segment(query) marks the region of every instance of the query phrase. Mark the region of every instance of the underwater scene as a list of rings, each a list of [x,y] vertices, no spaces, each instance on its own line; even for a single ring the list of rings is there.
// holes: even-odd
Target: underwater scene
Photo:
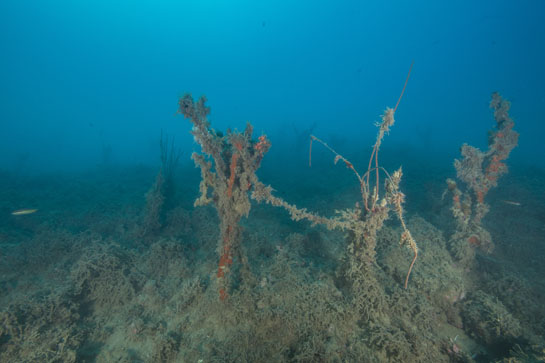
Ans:
[[[0,7],[0,362],[545,362],[545,34],[543,1],[255,1],[132,1],[4,0]]]

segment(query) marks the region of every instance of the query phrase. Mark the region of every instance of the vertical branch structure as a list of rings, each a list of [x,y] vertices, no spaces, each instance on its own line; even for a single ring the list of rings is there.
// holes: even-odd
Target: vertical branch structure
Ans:
[[[248,193],[251,188],[259,182],[255,173],[259,167],[262,159],[271,146],[270,142],[264,134],[256,140],[252,139],[253,128],[248,122],[244,132],[228,131],[225,135],[212,129],[208,120],[210,108],[206,106],[206,99],[203,95],[196,103],[190,94],[186,94],[179,101],[179,112],[193,123],[192,133],[196,142],[200,144],[203,154],[193,153],[192,158],[197,166],[201,169],[200,196],[195,202],[195,207],[213,203],[220,219],[220,238],[218,244],[219,263],[217,274],[220,300],[225,300],[228,296],[231,275],[230,270],[235,259],[241,260],[241,251],[240,247],[241,233],[240,221],[243,216],[247,216],[251,207]]]
[[[305,219],[315,224],[321,224],[330,229],[341,229],[349,232],[349,242],[347,252],[347,266],[344,274],[352,282],[352,286],[357,306],[367,298],[376,310],[380,310],[383,303],[380,298],[381,294],[372,269],[375,263],[377,233],[382,227],[392,208],[400,220],[403,231],[399,242],[412,250],[414,255],[405,279],[404,287],[407,288],[410,275],[418,255],[418,247],[406,225],[403,216],[403,204],[405,196],[399,189],[402,173],[401,168],[391,176],[383,168],[378,165],[378,152],[384,136],[394,123],[394,117],[395,109],[387,108],[383,114],[377,137],[366,173],[360,174],[351,162],[326,143],[314,135],[310,135],[309,158],[309,166],[311,166],[312,146],[314,141],[319,143],[334,154],[334,164],[341,162],[354,173],[360,185],[363,208],[357,202],[354,208],[336,212],[340,215],[333,217],[323,217],[288,203],[272,194],[272,187],[257,183],[252,193],[252,198],[259,202],[267,202],[274,206],[281,207],[288,211],[292,219],[297,221]],[[377,174],[377,184],[379,180],[378,175],[382,170],[387,176],[385,184],[385,196],[381,199],[379,195],[379,184],[375,185],[373,196],[369,192],[369,176],[374,170]],[[405,84],[396,106],[398,106],[406,86],[410,73],[410,69]],[[371,167],[374,159],[376,167]]]
[[[354,164],[337,152],[326,143],[315,136],[311,135],[309,151],[309,167],[311,164],[312,142],[315,141],[320,143],[335,155],[334,161],[336,165],[340,160],[354,173],[360,184],[360,188],[363,205],[363,210],[356,204],[357,213],[364,225],[351,224],[365,230],[363,234],[359,232],[354,234],[355,237],[351,252],[353,256],[356,247],[366,245],[366,249],[372,248],[373,252],[376,241],[376,233],[381,229],[390,209],[394,210],[401,224],[403,230],[400,241],[400,245],[406,245],[412,250],[414,255],[405,279],[404,287],[407,288],[410,274],[418,256],[418,247],[406,225],[403,215],[403,206],[405,196],[399,189],[402,173],[401,167],[391,176],[378,164],[378,153],[383,139],[395,122],[394,116],[405,91],[414,63],[410,67],[403,88],[394,108],[386,108],[381,118],[381,122],[376,125],[380,128],[369,160],[367,171],[362,175],[355,169]],[[380,199],[379,191],[380,175],[381,170],[387,177],[385,184],[385,197]],[[375,184],[371,195],[370,177],[373,172],[375,173]],[[371,257],[374,262],[374,251]]]
[[[494,130],[489,131],[488,140],[488,150],[484,152],[472,146],[465,144],[461,147],[462,159],[454,162],[457,176],[466,186],[465,190],[460,190],[455,180],[447,179],[447,190],[452,194],[452,205],[451,209],[456,223],[456,231],[451,240],[450,246],[456,258],[470,265],[474,255],[474,248],[478,248],[488,253],[492,251],[494,246],[489,232],[482,227],[481,222],[483,218],[489,211],[489,206],[485,201],[485,197],[490,189],[496,186],[499,177],[508,172],[507,166],[504,162],[509,156],[513,148],[517,146],[519,134],[513,130],[514,123],[509,114],[510,102],[503,99],[497,92],[492,94],[490,105],[494,112],[496,126]]]

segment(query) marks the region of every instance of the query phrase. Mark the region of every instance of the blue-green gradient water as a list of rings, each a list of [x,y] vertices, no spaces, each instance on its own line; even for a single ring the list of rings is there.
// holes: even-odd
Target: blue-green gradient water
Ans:
[[[448,2],[426,1],[295,1],[158,1],[96,1],[92,2],[7,0],[0,3],[0,165],[8,169],[25,157],[29,170],[76,169],[91,167],[102,161],[104,144],[111,145],[111,159],[123,164],[156,162],[156,144],[161,129],[176,137],[181,147],[190,151],[194,146],[183,121],[175,115],[177,98],[186,92],[206,94],[213,109],[212,118],[217,129],[241,127],[250,120],[258,131],[271,135],[275,152],[294,140],[274,135],[315,126],[313,132],[322,136],[334,134],[356,145],[371,145],[375,135],[374,124],[385,107],[394,107],[412,60],[415,67],[396,117],[397,123],[388,141],[391,147],[406,146],[418,151],[422,158],[441,155],[451,161],[463,142],[485,148],[485,132],[493,125],[487,105],[492,91],[497,91],[513,102],[512,114],[522,135],[520,145],[511,157],[518,162],[542,165],[545,106],[545,28],[541,23],[545,8],[543,1],[466,1]]]

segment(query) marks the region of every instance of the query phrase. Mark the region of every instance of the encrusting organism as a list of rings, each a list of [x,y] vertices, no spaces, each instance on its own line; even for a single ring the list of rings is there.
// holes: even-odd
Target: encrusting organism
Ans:
[[[412,63],[403,88],[394,109],[387,108],[382,117],[376,141],[369,162],[367,171],[362,175],[356,170],[353,163],[337,152],[325,142],[313,135],[310,136],[309,157],[309,165],[311,165],[312,143],[315,141],[321,144],[335,155],[334,161],[335,165],[340,161],[355,174],[360,185],[363,209],[358,202],[353,210],[337,211],[339,215],[334,217],[323,217],[292,205],[279,198],[272,195],[272,188],[257,183],[251,196],[258,201],[265,201],[275,206],[284,207],[290,214],[291,218],[297,221],[303,219],[308,220],[314,224],[323,224],[329,229],[349,230],[352,234],[349,246],[349,259],[352,266],[362,266],[361,261],[375,262],[375,255],[376,235],[383,225],[388,216],[389,211],[393,209],[401,223],[403,231],[401,236],[400,243],[407,246],[412,250],[414,255],[406,276],[404,285],[406,289],[410,275],[418,255],[417,245],[406,225],[403,216],[403,210],[404,194],[399,191],[399,184],[401,180],[402,172],[401,168],[391,176],[378,164],[378,152],[384,136],[390,129],[394,123],[394,115],[405,90],[413,65]],[[379,177],[380,172],[384,172],[387,177],[385,184],[385,196],[381,199],[379,193],[380,184]],[[371,189],[370,182],[370,175],[375,172],[375,185]],[[347,273],[356,277],[358,273]],[[350,267],[348,271],[355,271]]]
[[[360,175],[352,163],[312,134],[311,141],[319,142],[335,154],[335,163],[342,161],[354,172],[360,182],[363,209],[357,201],[355,208],[337,212],[338,216],[324,217],[297,207],[272,194],[273,189],[259,181],[255,173],[271,145],[266,136],[262,135],[256,140],[252,139],[252,126],[248,123],[243,133],[228,131],[225,136],[211,128],[207,117],[211,110],[206,105],[206,97],[201,97],[196,103],[188,93],[179,100],[179,112],[193,123],[192,133],[196,142],[200,144],[204,154],[193,153],[192,158],[201,170],[200,196],[195,202],[195,206],[213,203],[219,215],[221,236],[218,246],[219,262],[217,275],[220,299],[224,300],[228,297],[230,268],[236,258],[244,262],[240,246],[241,228],[238,223],[242,217],[248,215],[251,206],[249,196],[258,202],[264,202],[286,209],[294,221],[305,219],[314,224],[321,224],[330,229],[340,229],[350,232],[346,276],[353,281],[354,293],[360,301],[368,295],[368,290],[376,288],[379,283],[371,284],[374,274],[371,267],[376,263],[375,250],[377,232],[381,229],[391,209],[395,212],[399,219],[403,230],[400,240],[401,245],[406,245],[413,251],[414,256],[407,273],[404,284],[406,289],[410,275],[418,255],[417,245],[406,225],[403,216],[403,204],[405,197],[399,189],[402,173],[401,168],[391,175],[378,164],[378,153],[383,137],[394,123],[394,115],[405,90],[412,68],[412,63],[403,90],[394,109],[387,108],[382,117],[377,137],[366,173]],[[379,172],[384,172],[386,176],[384,197],[380,198],[379,191]],[[371,190],[370,183],[370,174],[376,172],[376,184]],[[208,159],[213,159],[214,165]]]
[[[213,203],[220,219],[220,239],[218,245],[219,262],[217,275],[220,299],[224,300],[228,297],[231,280],[231,267],[235,259],[244,262],[240,245],[242,231],[239,223],[241,218],[248,215],[251,205],[248,194],[251,187],[259,182],[255,173],[260,166],[261,160],[271,146],[270,142],[264,134],[256,140],[252,139],[253,127],[248,123],[244,132],[228,131],[225,135],[212,129],[207,118],[211,108],[206,106],[206,99],[203,95],[196,103],[190,94],[185,94],[179,101],[179,113],[190,120],[193,124],[192,133],[196,141],[201,147],[204,154],[193,153],[192,158],[197,166],[201,168],[200,197],[194,202],[195,207]],[[210,163],[209,158],[213,160],[214,164]]]
[[[488,142],[488,150],[484,152],[472,146],[465,144],[461,147],[462,160],[455,160],[454,165],[457,172],[457,177],[467,186],[461,191],[456,181],[447,178],[447,189],[445,193],[449,192],[452,197],[452,205],[451,210],[456,223],[455,232],[451,238],[450,245],[456,258],[470,264],[474,254],[474,248],[478,248],[488,253],[492,251],[494,246],[489,232],[482,227],[482,220],[489,210],[489,206],[485,201],[485,197],[490,190],[497,185],[499,177],[508,172],[507,166],[504,162],[509,156],[513,148],[517,146],[519,134],[513,130],[514,123],[509,114],[510,102],[503,99],[497,92],[492,94],[490,106],[494,111],[496,126],[494,130],[489,131]]]

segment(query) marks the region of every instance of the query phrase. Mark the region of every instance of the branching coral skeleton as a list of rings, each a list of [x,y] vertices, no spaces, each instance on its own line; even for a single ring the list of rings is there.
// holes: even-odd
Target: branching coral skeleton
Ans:
[[[357,276],[362,262],[375,262],[376,232],[381,229],[390,209],[395,211],[403,229],[399,243],[412,249],[414,256],[403,285],[407,288],[410,275],[418,255],[418,248],[404,221],[402,205],[405,197],[399,190],[402,173],[401,168],[391,175],[378,165],[378,153],[383,137],[394,123],[394,115],[405,90],[412,68],[412,63],[403,89],[394,109],[387,108],[382,117],[377,137],[366,173],[361,176],[350,162],[317,137],[311,135],[310,154],[312,150],[312,141],[317,141],[335,154],[335,163],[341,161],[354,172],[360,184],[364,209],[362,210],[357,202],[354,209],[339,212],[335,217],[323,217],[288,203],[272,194],[272,188],[261,183],[255,174],[264,155],[270,147],[270,141],[263,135],[256,141],[252,139],[252,126],[248,124],[244,133],[228,131],[226,137],[210,128],[207,118],[210,110],[205,104],[206,100],[203,96],[196,103],[189,94],[179,100],[179,112],[193,123],[192,132],[196,141],[201,145],[202,151],[214,161],[214,166],[204,155],[195,153],[191,156],[201,170],[202,180],[200,184],[201,195],[195,202],[195,206],[213,202],[221,221],[221,236],[217,247],[220,257],[217,275],[220,300],[225,300],[228,295],[230,267],[236,257],[243,262],[240,247],[241,228],[239,222],[243,215],[248,215],[251,206],[248,197],[249,192],[252,199],[286,209],[294,221],[305,219],[314,224],[323,224],[329,229],[349,230],[353,234],[347,250],[350,255],[347,276]],[[385,184],[385,198],[379,199],[379,176],[381,170],[387,177]],[[376,172],[376,185],[371,196],[369,181],[371,172]],[[209,189],[213,192],[210,198]],[[372,271],[364,272],[372,275]]]
[[[367,171],[361,176],[352,163],[322,140],[313,135],[310,136],[309,159],[309,166],[311,166],[312,143],[315,141],[321,144],[327,149],[335,155],[334,165],[341,161],[354,173],[360,185],[360,190],[363,204],[366,213],[371,214],[377,212],[377,203],[380,199],[379,193],[380,177],[380,172],[383,171],[387,178],[385,185],[386,193],[386,197],[380,202],[383,209],[388,204],[392,206],[400,221],[403,231],[401,235],[400,244],[408,246],[413,252],[414,256],[405,279],[404,287],[407,288],[410,274],[418,256],[418,247],[406,225],[403,216],[403,210],[402,206],[405,197],[403,193],[399,191],[399,185],[402,174],[402,168],[398,169],[392,176],[383,168],[378,165],[378,154],[384,135],[388,133],[395,122],[394,115],[405,91],[412,69],[414,62],[412,62],[401,93],[394,109],[387,108],[382,116],[382,122],[378,124],[379,130],[369,161]],[[370,176],[374,171],[376,176],[372,196],[370,193]]]

